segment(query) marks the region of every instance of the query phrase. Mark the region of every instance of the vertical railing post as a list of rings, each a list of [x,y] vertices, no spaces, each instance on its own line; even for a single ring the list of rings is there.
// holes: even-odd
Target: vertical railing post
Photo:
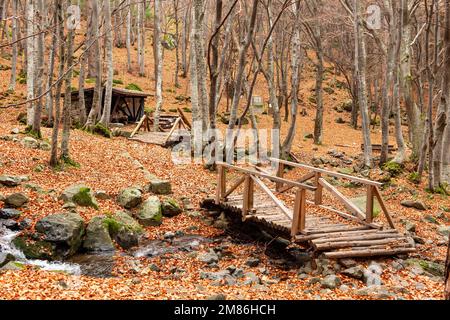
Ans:
[[[252,211],[254,203],[254,182],[250,175],[246,175],[244,184],[243,205],[242,213],[243,215],[243,220],[245,220],[247,215]]]
[[[223,199],[223,197],[226,191],[226,172],[224,166],[220,165],[218,165],[218,171],[217,186],[216,199],[216,203],[218,206]]]
[[[284,177],[284,168],[285,168],[283,163],[278,163],[277,176],[277,177],[282,178]],[[279,192],[283,186],[283,183],[277,182],[276,183],[276,191]]]
[[[315,187],[317,188],[315,192],[315,205],[322,205],[323,201],[323,187],[320,183],[321,174],[320,172],[316,172],[315,175]]]
[[[373,219],[373,214],[374,208],[373,210],[374,204],[374,189],[372,185],[368,185],[367,188],[366,210],[366,222],[368,223],[372,223]]]
[[[293,219],[291,231],[291,236],[294,237],[300,232],[300,233],[304,231],[305,230],[306,222],[306,190],[304,189],[298,189],[296,193],[295,203],[294,208],[293,215]]]

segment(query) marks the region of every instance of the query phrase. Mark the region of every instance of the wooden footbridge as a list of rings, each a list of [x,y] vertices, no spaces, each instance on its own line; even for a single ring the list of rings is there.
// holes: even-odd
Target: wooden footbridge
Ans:
[[[391,255],[411,253],[415,251],[414,241],[396,230],[395,226],[379,190],[380,183],[352,176],[291,162],[270,158],[276,172],[254,166],[244,168],[223,163],[218,163],[217,191],[214,205],[226,211],[236,214],[245,222],[251,222],[270,230],[272,234],[289,238],[295,243],[306,246],[317,255],[323,254],[327,258],[362,257]],[[361,209],[329,182],[328,178],[348,180],[365,187],[366,204],[365,210]],[[306,172],[301,178],[293,180],[285,177],[285,166]],[[374,217],[374,204],[377,199],[384,217]],[[325,198],[331,198],[332,205],[324,205]],[[231,175],[236,179],[230,181]]]

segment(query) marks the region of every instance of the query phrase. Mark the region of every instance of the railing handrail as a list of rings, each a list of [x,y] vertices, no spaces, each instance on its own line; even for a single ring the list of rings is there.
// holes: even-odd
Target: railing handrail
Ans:
[[[280,163],[286,165],[288,165],[294,167],[301,168],[313,171],[317,173],[321,173],[330,176],[338,178],[341,178],[361,183],[365,185],[370,185],[378,187],[380,187],[384,184],[381,183],[353,176],[336,172],[318,168],[309,165],[298,163],[296,163],[284,160],[283,160],[270,157],[268,158],[271,162]]]
[[[235,170],[244,173],[251,175],[257,176],[268,179],[269,180],[276,183],[283,183],[290,186],[295,187],[296,187],[310,191],[314,191],[317,189],[316,187],[297,182],[278,177],[258,172],[254,170],[251,170],[231,165],[227,163],[221,162],[216,162],[216,165]]]

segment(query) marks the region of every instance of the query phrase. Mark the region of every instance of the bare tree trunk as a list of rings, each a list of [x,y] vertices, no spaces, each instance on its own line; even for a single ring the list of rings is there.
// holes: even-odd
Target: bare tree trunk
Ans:
[[[182,73],[181,78],[187,78],[188,68],[187,49],[190,32],[189,23],[191,14],[190,13],[190,6],[188,3],[185,7],[182,38]]]
[[[44,62],[44,34],[40,33],[39,35],[35,37],[35,66],[36,70],[35,85],[35,92],[36,96],[41,96],[43,89]],[[32,128],[33,134],[40,138],[41,136],[41,113],[43,105],[43,99],[42,97],[37,100],[34,112],[33,124]],[[37,29],[39,31],[41,31],[44,24],[44,0],[36,0],[36,7]]]
[[[356,45],[356,49],[355,66],[358,82],[359,95],[358,96],[362,119],[362,129],[364,145],[364,162],[365,166],[370,168],[372,165],[372,146],[370,132],[370,121],[368,113],[367,96],[366,73],[366,60],[367,58],[364,37],[362,30],[362,18],[360,12],[360,4],[358,0],[354,0],[355,39]]]
[[[131,64],[131,4],[131,0],[127,0],[127,9],[126,28],[126,38],[127,58],[127,72],[131,72],[132,69]]]
[[[52,45],[50,49],[49,64],[48,70],[47,79],[46,91],[48,91],[46,98],[46,112],[48,119],[48,124],[51,125],[53,124],[54,115],[53,104],[54,101],[53,96],[53,87],[51,87],[53,80],[53,76],[55,65],[55,61],[56,51],[58,50],[57,43],[57,39],[58,35],[57,32],[53,32],[52,37]],[[57,11],[54,7],[53,22],[55,25],[58,18],[57,17]]]
[[[295,18],[293,28],[293,36],[291,44],[291,122],[288,133],[282,145],[281,154],[282,154],[282,158],[286,159],[290,153],[295,136],[297,124],[298,108],[299,73],[300,69],[301,50],[301,39],[300,37],[301,23],[300,0],[297,0],[294,5]]]
[[[145,54],[144,37],[145,39],[144,32],[144,23],[145,7],[144,3],[138,1],[137,6],[137,34],[138,58],[139,72],[139,76],[144,77],[145,75],[145,62],[144,60]]]
[[[208,98],[206,86],[206,75],[207,69],[206,69],[204,37],[205,36],[204,29],[204,20],[205,0],[194,0],[194,12],[195,18],[194,23],[195,29],[193,41],[193,45],[195,46],[196,56],[197,76],[199,95],[199,108],[201,108],[203,116],[202,117],[202,125],[203,131],[207,129],[208,123]]]
[[[159,131],[159,120],[160,114],[162,107],[163,102],[162,89],[163,54],[162,50],[161,37],[161,4],[160,0],[155,0],[154,26],[154,47],[155,71],[155,75],[156,89],[155,87],[156,95],[156,106],[154,116],[154,131]]]
[[[27,0],[26,11],[26,34],[28,38],[26,39],[27,47],[27,100],[30,100],[27,107],[27,124],[30,128],[34,122],[34,114],[35,104],[32,100],[35,95],[34,91],[35,85],[35,68],[34,64],[35,60],[35,43],[33,35],[34,33],[34,27],[35,23],[34,18],[34,0]]]
[[[97,121],[102,105],[102,93],[103,89],[102,82],[102,65],[101,60],[98,56],[95,62],[95,75],[96,79],[94,93],[92,102],[92,106],[85,126],[87,130],[92,130]],[[92,1],[91,30],[92,35],[90,44],[90,51],[96,51],[100,56],[99,31],[99,26],[98,22],[99,16],[98,4],[97,1]]]
[[[105,24],[105,40],[106,62],[106,73],[107,75],[106,80],[105,93],[103,113],[100,121],[104,126],[108,127],[110,123],[111,108],[112,100],[113,74],[113,46],[111,17],[111,13],[110,4],[109,0],[104,0],[103,12]]]
[[[401,70],[401,91],[403,95],[409,123],[409,127],[412,146],[413,151],[412,158],[417,160],[422,143],[424,128],[424,124],[420,117],[421,117],[420,111],[413,99],[412,88],[413,77],[411,71],[411,61],[412,57],[411,46],[411,28],[412,28],[410,15],[412,0],[402,0],[402,8],[403,30],[404,30],[402,38]]]
[[[443,38],[444,46],[444,54],[442,86],[441,98],[436,117],[434,126],[435,134],[434,132],[435,139],[433,144],[434,148],[433,156],[433,172],[434,188],[440,187],[444,181],[443,168],[443,163],[447,153],[449,153],[450,141],[446,141],[445,140],[444,132],[450,125],[450,117],[446,117],[450,109],[450,5],[449,1],[445,1],[445,17],[444,40]],[[447,145],[443,144],[446,142]]]
[[[55,167],[58,163],[58,133],[60,122],[60,101],[61,95],[62,81],[59,81],[56,87],[55,94],[55,101],[54,105],[55,111],[55,118],[53,122],[52,138],[51,143],[51,149],[50,166]],[[63,39],[64,37],[64,29],[62,25],[63,17],[61,0],[55,0],[55,23],[58,36],[59,40],[58,42],[59,54],[59,67],[58,76],[59,80],[63,75],[64,71],[64,58],[65,47]]]
[[[61,145],[61,158],[64,162],[70,159],[69,143],[70,137],[71,117],[72,119],[71,111],[72,107],[71,94],[71,88],[72,72],[67,72],[65,79],[65,89],[64,96],[63,115],[62,113],[63,121],[63,127]],[[66,69],[71,68],[73,61],[73,45],[75,32],[72,28],[68,32],[66,43],[67,50],[65,59]]]
[[[211,40],[212,58],[210,74],[210,80],[209,103],[209,128],[213,131],[216,127],[216,117],[217,111],[216,107],[217,105],[216,101],[218,94],[218,80],[219,76],[218,72],[219,66],[219,52],[218,48],[219,42],[220,32],[216,32],[214,39]],[[216,31],[218,29],[222,21],[223,0],[217,0],[216,3],[215,26]]]
[[[384,0],[384,4],[388,11],[389,21],[389,43],[387,47],[386,58],[386,71],[384,76],[383,97],[383,103],[381,111],[382,146],[381,148],[380,163],[381,165],[385,164],[388,160],[389,148],[389,119],[391,111],[389,94],[392,86],[394,74],[394,65],[395,53],[394,49],[396,32],[395,34],[395,17],[394,13],[393,2],[388,0]]]
[[[13,41],[12,50],[11,75],[9,89],[11,91],[15,91],[16,81],[17,65],[18,47],[16,42],[18,37],[17,32],[18,34],[17,21],[17,14],[18,16],[17,4],[18,0],[12,0],[12,12],[13,16],[11,25],[12,27],[12,43]]]
[[[178,14],[179,6],[179,1],[177,0],[173,0],[174,14],[175,24],[175,28],[176,48],[176,64],[174,73],[174,77],[175,87],[178,88],[180,87],[179,80],[179,69],[180,65],[179,56],[179,12]]]

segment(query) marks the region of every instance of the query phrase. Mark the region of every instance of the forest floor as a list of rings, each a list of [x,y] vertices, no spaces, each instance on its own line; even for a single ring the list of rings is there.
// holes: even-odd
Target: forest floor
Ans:
[[[443,280],[415,267],[402,266],[406,259],[382,258],[374,260],[382,267],[383,290],[375,293],[368,291],[364,282],[339,274],[343,285],[335,289],[324,288],[319,281],[326,276],[320,272],[303,270],[287,266],[285,257],[271,253],[270,244],[259,239],[240,238],[230,231],[217,228],[208,213],[200,209],[200,201],[215,194],[216,176],[201,165],[176,165],[172,162],[170,150],[130,141],[124,138],[106,139],[75,129],[71,133],[70,147],[71,157],[81,166],[60,171],[48,167],[49,151],[25,148],[17,141],[0,140],[0,174],[29,176],[30,183],[38,185],[46,192],[40,193],[23,187],[9,188],[0,187],[0,195],[23,191],[31,200],[23,211],[23,218],[28,218],[35,222],[47,215],[63,211],[63,203],[56,198],[67,187],[76,183],[85,183],[95,190],[103,190],[114,197],[110,200],[99,200],[100,210],[78,208],[78,212],[87,222],[93,216],[121,209],[114,199],[120,190],[135,185],[142,185],[145,176],[135,166],[133,159],[138,160],[146,169],[160,178],[170,180],[172,184],[173,197],[177,199],[188,198],[194,207],[193,212],[164,220],[163,226],[146,228],[146,240],[162,239],[166,233],[179,231],[204,237],[207,241],[199,245],[198,250],[189,252],[181,251],[151,258],[138,258],[118,249],[115,255],[111,277],[75,276],[59,272],[50,272],[31,267],[18,271],[0,271],[0,299],[203,299],[220,293],[231,299],[443,299]],[[405,231],[405,221],[416,225],[415,235],[423,240],[416,253],[410,256],[441,264],[445,261],[446,245],[445,239],[438,231],[439,227],[449,225],[450,198],[425,192],[425,184],[417,185],[409,181],[406,172],[395,179],[382,191],[395,222],[401,231]],[[334,108],[349,98],[343,89],[325,95],[324,144],[315,147],[312,140],[303,138],[314,130],[314,107],[308,100],[314,86],[314,78],[310,69],[302,78],[301,100],[309,115],[300,118],[293,152],[303,163],[310,163],[313,158],[329,158],[328,152],[333,149],[355,158],[361,153],[361,132],[349,126],[349,113],[338,113]],[[173,86],[173,66],[175,62],[173,52],[166,52],[164,71],[164,110],[189,106],[188,102],[179,102],[175,97],[182,95],[189,96],[187,79],[180,79],[181,89]],[[241,280],[228,286],[203,278],[205,272],[224,270],[231,266],[241,268],[259,278],[259,284],[244,284]],[[115,49],[116,78],[128,83],[136,83],[145,91],[153,92],[154,81],[150,77],[140,78],[126,72],[126,49]],[[26,108],[0,109],[0,136],[9,136],[13,128],[25,129],[15,118]],[[5,95],[9,78],[9,71],[0,71],[1,103],[22,101],[25,97],[25,85],[19,83],[15,94]],[[219,247],[222,257],[213,269],[197,259],[200,254]],[[399,202],[407,199],[419,200],[428,206],[427,212],[404,208]],[[263,128],[270,128],[271,118],[265,115],[258,115],[259,125]],[[147,74],[152,75],[151,45],[148,43]],[[266,88],[257,85],[255,93],[267,99]],[[260,259],[258,266],[252,267],[245,265],[250,257]],[[379,127],[373,131],[373,143],[379,142]],[[43,128],[43,138],[49,140],[52,130]],[[349,188],[346,193],[357,195],[361,190]],[[366,267],[372,260],[359,260],[358,264]],[[343,117],[347,124],[336,124],[337,117]],[[283,124],[282,137],[286,134],[288,124]],[[0,64],[7,65],[8,59],[0,58]],[[151,107],[154,103],[150,98],[146,105]]]

